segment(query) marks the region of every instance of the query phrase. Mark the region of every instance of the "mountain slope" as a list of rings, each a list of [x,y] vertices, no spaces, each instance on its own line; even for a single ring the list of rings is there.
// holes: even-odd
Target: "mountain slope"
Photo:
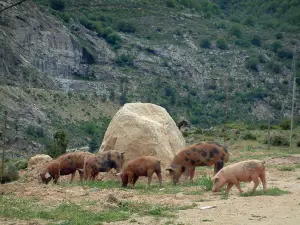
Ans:
[[[299,46],[299,36],[297,32],[283,31],[281,26],[269,26],[259,22],[259,16],[250,11],[252,1],[160,1],[156,0],[148,1],[111,0],[95,1],[51,0],[35,0],[35,4],[29,1],[1,14],[0,33],[0,41],[5,47],[0,50],[0,54],[4,60],[0,66],[0,71],[3,76],[1,94],[8,102],[2,101],[1,112],[8,108],[11,122],[17,121],[23,116],[28,122],[21,125],[21,131],[11,130],[27,137],[25,143],[35,142],[45,144],[41,139],[48,139],[57,128],[67,129],[70,138],[69,147],[74,147],[87,144],[91,136],[98,135],[105,130],[107,123],[101,123],[101,118],[110,118],[123,103],[136,101],[151,102],[165,107],[176,121],[181,117],[187,117],[193,124],[208,127],[224,122],[225,89],[227,85],[229,95],[228,122],[263,123],[270,114],[274,124],[290,114],[292,77],[291,69],[293,49]],[[43,113],[48,120],[43,120],[37,125],[35,117],[28,117],[31,107],[25,108],[15,101],[37,106],[37,110]],[[47,134],[40,139],[26,133],[31,125],[44,128]],[[80,129],[89,121],[98,121],[97,130],[89,133],[87,129]],[[14,96],[7,95],[7,88],[21,94]],[[15,1],[0,1],[0,6],[8,5]],[[44,147],[38,146],[34,151],[40,151]],[[11,107],[9,101],[15,103],[16,107]],[[296,104],[296,114],[299,115],[299,108]],[[294,29],[298,29],[298,23],[293,24]],[[277,15],[267,14],[271,19]],[[19,101],[19,95],[25,98]],[[74,101],[68,100],[71,95]],[[245,11],[240,10],[246,5]],[[33,143],[28,148],[33,149]]]

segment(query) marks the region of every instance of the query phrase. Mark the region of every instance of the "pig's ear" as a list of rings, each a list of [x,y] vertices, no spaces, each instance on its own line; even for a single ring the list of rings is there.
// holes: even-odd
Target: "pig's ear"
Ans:
[[[217,177],[213,179],[213,183],[215,183],[219,182],[219,178]]]
[[[46,180],[47,179],[51,177],[51,176],[48,171],[45,175]]]

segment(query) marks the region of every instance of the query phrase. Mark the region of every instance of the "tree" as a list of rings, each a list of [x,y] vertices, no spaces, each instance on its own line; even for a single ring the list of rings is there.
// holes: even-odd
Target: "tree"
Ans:
[[[89,143],[89,152],[93,153],[98,149],[99,149],[100,146],[99,139],[96,135],[94,136],[93,136]]]
[[[64,0],[50,0],[51,7],[56,10],[63,11],[65,7],[65,3]]]
[[[61,155],[65,153],[66,153],[67,146],[68,144],[67,133],[63,130],[58,130],[60,131],[56,131],[54,135],[54,139],[48,143],[47,150],[47,154],[51,156],[52,158],[56,158]]]

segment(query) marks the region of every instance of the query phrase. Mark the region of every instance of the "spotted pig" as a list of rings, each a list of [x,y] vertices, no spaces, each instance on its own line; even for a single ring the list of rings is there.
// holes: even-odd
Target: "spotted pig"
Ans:
[[[212,191],[215,192],[219,191],[225,184],[229,184],[227,186],[226,193],[228,193],[232,186],[235,184],[241,194],[243,192],[240,186],[240,182],[249,182],[254,181],[254,186],[252,190],[254,192],[259,184],[259,178],[261,179],[263,187],[263,191],[266,191],[266,180],[265,165],[264,167],[265,161],[255,160],[248,160],[244,161],[229,165],[221,169],[213,178],[213,186]]]
[[[161,169],[160,160],[153,156],[142,156],[128,162],[126,166],[122,169],[121,175],[122,187],[126,187],[129,181],[131,188],[133,188],[135,184],[139,177],[140,176],[147,176],[148,178],[148,187],[149,187],[152,180],[152,176],[155,172],[159,180],[160,186],[162,186],[162,182]]]
[[[178,183],[180,176],[184,173],[186,180],[190,175],[190,180],[192,183],[194,175],[196,166],[210,166],[214,165],[214,175],[221,169],[222,169],[225,162],[228,162],[229,156],[227,149],[221,146],[220,144],[212,142],[206,143],[208,142],[200,142],[202,143],[192,145],[187,147],[183,149],[176,155],[171,163],[169,168],[165,169],[169,171],[174,184]]]
[[[56,184],[60,175],[67,175],[72,174],[70,182],[72,182],[74,178],[77,169],[80,175],[80,179],[82,182],[83,177],[83,173],[84,163],[86,159],[92,153],[86,152],[70,152],[72,153],[67,153],[58,157],[58,158],[54,160],[49,162],[47,165],[39,175],[43,183],[47,184],[53,179],[55,184]]]
[[[113,150],[109,150],[111,151],[107,151],[96,154],[89,157],[86,161],[84,171],[84,180],[95,180],[96,176],[101,172],[109,172],[113,167],[118,173],[120,172],[123,165],[124,159],[124,153],[126,152],[121,152]]]

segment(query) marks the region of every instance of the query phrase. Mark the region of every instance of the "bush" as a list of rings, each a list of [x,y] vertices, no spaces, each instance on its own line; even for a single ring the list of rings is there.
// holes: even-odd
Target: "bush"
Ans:
[[[242,29],[240,25],[236,24],[232,25],[232,26],[230,30],[230,33],[235,36],[239,38],[243,37],[242,36]]]
[[[174,0],[167,0],[166,3],[167,7],[174,8],[176,5],[176,1]]]
[[[255,135],[253,133],[249,132],[245,132],[242,136],[243,139],[246,140],[256,140],[257,139]]]
[[[117,33],[113,32],[113,33],[108,34],[106,39],[108,43],[112,44],[113,45],[118,45],[120,43],[121,39],[121,38]]]
[[[206,39],[202,39],[200,43],[200,46],[203,48],[210,48],[211,46],[211,44],[210,40],[205,38]]]
[[[259,61],[257,57],[253,57],[249,58],[246,62],[246,65],[248,69],[256,71],[258,71],[258,67]]]
[[[89,143],[89,152],[93,153],[96,152],[97,149],[99,149],[100,145],[99,137],[95,135],[96,136],[93,136]]]
[[[123,20],[124,21],[120,21],[117,26],[118,30],[124,32],[130,33],[134,33],[136,30],[135,26],[131,23]]]
[[[278,57],[282,58],[286,58],[289,59],[293,58],[293,51],[291,49],[287,48],[282,48],[280,49],[279,49],[277,53]]]
[[[117,57],[115,62],[117,62],[115,63],[121,66],[125,66],[125,65],[129,66],[133,66],[134,65],[133,61],[133,57],[131,55],[127,54],[122,54],[118,56]]]
[[[250,46],[250,42],[248,40],[244,39],[237,39],[236,41],[235,39],[235,44],[239,46],[245,47],[249,47]]]
[[[281,64],[278,62],[270,62],[268,65],[269,68],[275,73],[280,73],[281,71]]]
[[[66,152],[68,141],[66,132],[62,130],[58,131],[56,131],[54,135],[54,139],[48,143],[46,147],[47,151],[47,154],[53,158],[56,158],[61,155],[65,153],[67,153]]]
[[[25,159],[21,159],[23,160],[19,160],[14,163],[14,167],[15,166],[17,170],[21,170],[26,169],[28,165],[28,161]]]
[[[65,8],[65,4],[64,0],[50,0],[51,9],[52,7],[54,10],[63,11]]]
[[[283,38],[283,34],[281,33],[276,33],[275,37],[277,38],[275,39],[282,39]]]
[[[217,39],[216,44],[216,46],[220,49],[224,50],[228,49],[227,43],[226,43],[224,39]]]
[[[267,59],[265,55],[261,54],[259,56],[259,62],[262,63],[266,63],[267,61]]]
[[[275,136],[271,136],[270,139],[270,144],[273,146],[289,146],[289,142],[287,138],[279,135],[273,135]],[[267,140],[264,142],[267,143]]]
[[[244,24],[247,26],[249,26],[253,27],[254,25],[254,21],[252,17],[250,16],[248,17],[244,20]]]
[[[290,123],[291,123],[290,119],[285,119],[287,120],[282,120],[279,125],[283,130],[289,130],[290,128]]]
[[[252,44],[257,46],[261,46],[261,37],[258,35],[254,35],[251,41]]]
[[[271,49],[273,52],[277,52],[278,50],[278,49],[282,48],[282,43],[279,41],[274,41],[271,45]]]
[[[18,170],[12,163],[8,162],[9,163],[6,163],[4,167],[4,171],[3,176],[1,181],[2,185],[4,183],[18,180],[19,178]],[[2,174],[2,166],[0,169],[0,174]]]

